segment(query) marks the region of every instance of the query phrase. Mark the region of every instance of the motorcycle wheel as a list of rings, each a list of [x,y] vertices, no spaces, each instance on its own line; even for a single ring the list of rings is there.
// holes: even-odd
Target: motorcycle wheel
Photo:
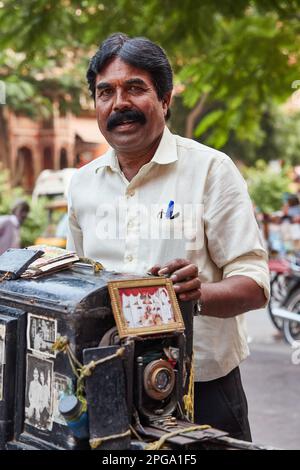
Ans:
[[[297,290],[290,298],[286,304],[286,308],[294,313],[299,314],[299,323],[295,321],[289,320],[283,320],[283,331],[285,340],[291,345],[293,345],[295,341],[300,341],[300,290]]]
[[[267,308],[271,320],[274,326],[280,331],[283,329],[283,319],[275,316],[272,309],[275,307],[280,306],[287,293],[287,279],[285,275],[281,273],[277,274],[271,274],[271,294],[269,303]]]

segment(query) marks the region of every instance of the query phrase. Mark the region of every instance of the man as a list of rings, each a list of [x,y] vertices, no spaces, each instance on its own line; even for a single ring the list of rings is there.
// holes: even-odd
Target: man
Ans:
[[[44,340],[44,334],[41,327],[38,327],[38,328],[34,337],[33,346],[34,350],[39,351],[46,351],[46,344]]]
[[[134,273],[151,271],[153,275],[169,275],[180,301],[198,300],[202,312],[195,320],[196,381],[195,388],[195,422],[209,424],[227,431],[234,437],[251,440],[247,416],[247,405],[239,373],[239,363],[248,356],[248,351],[241,314],[266,304],[269,294],[268,268],[264,251],[245,184],[234,164],[226,155],[191,140],[172,135],[166,126],[173,84],[171,67],[163,50],[149,40],[138,38],[131,39],[122,34],[114,34],[104,41],[91,61],[87,75],[90,89],[95,101],[97,119],[100,130],[112,148],[103,156],[80,169],[73,177],[69,194],[69,217],[70,231],[68,247],[76,250],[78,254],[99,260],[109,269]]]
[[[51,406],[51,397],[50,388],[51,384],[50,373],[48,370],[48,375],[47,382],[45,382],[45,375],[44,371],[40,371],[40,380],[41,386],[39,398],[40,414],[41,427],[44,429],[47,429],[49,425],[50,412]]]
[[[6,215],[0,216],[0,255],[4,252],[9,248],[20,248],[20,227],[24,222],[29,212],[30,208],[26,201],[19,200],[13,206],[11,215]]]
[[[40,399],[42,388],[42,386],[39,380],[39,372],[37,368],[35,366],[33,373],[33,380],[30,382],[28,392],[28,396],[29,406],[26,414],[29,419],[35,419],[36,423],[40,421]]]

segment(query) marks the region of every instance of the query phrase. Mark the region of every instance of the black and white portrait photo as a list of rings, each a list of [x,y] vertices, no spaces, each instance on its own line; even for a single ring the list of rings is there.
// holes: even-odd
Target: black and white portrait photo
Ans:
[[[5,355],[5,333],[6,329],[5,325],[0,325],[0,401],[3,400],[3,385],[4,375]]]
[[[39,429],[46,430],[52,430],[52,397],[51,393],[52,389],[53,367],[53,362],[40,358],[27,353],[26,393],[25,394],[25,422]]]
[[[39,354],[44,355],[50,357],[55,357],[56,355],[52,348],[53,345],[56,340],[57,332],[57,324],[56,320],[45,317],[35,315],[31,314],[28,314],[27,335],[27,345],[28,349]]]
[[[60,399],[64,397],[65,395],[69,395],[73,393],[72,386],[72,379],[60,374],[56,373],[54,374],[53,393],[53,410],[52,417],[53,421],[59,424],[66,425],[66,422],[62,415],[59,412],[59,403]]]

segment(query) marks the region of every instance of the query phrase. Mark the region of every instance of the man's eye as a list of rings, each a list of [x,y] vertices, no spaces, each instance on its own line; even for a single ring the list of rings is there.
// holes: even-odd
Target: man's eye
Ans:
[[[129,91],[136,92],[142,92],[143,90],[142,88],[136,85],[133,85],[129,87]]]
[[[100,90],[99,89],[97,97],[98,95],[98,97],[102,97],[104,98],[108,97],[112,94],[112,90],[110,89],[102,89],[104,90]]]

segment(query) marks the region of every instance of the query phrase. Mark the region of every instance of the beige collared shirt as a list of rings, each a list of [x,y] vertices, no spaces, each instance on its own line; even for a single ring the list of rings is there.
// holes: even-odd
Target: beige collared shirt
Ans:
[[[67,248],[76,250],[79,255],[101,261],[107,269],[123,272],[145,274],[152,265],[164,263],[176,258],[185,258],[198,265],[201,282],[216,282],[233,275],[245,275],[256,281],[264,290],[267,300],[269,296],[269,275],[267,259],[244,180],[230,158],[224,154],[192,140],[173,135],[166,127],[158,148],[152,160],[141,168],[137,174],[129,183],[121,171],[115,153],[112,148],[104,155],[78,170],[72,178],[69,193],[69,220],[70,230]],[[243,315],[235,317],[226,319],[205,316],[195,317],[196,380],[207,381],[226,375],[249,355],[243,322]]]

